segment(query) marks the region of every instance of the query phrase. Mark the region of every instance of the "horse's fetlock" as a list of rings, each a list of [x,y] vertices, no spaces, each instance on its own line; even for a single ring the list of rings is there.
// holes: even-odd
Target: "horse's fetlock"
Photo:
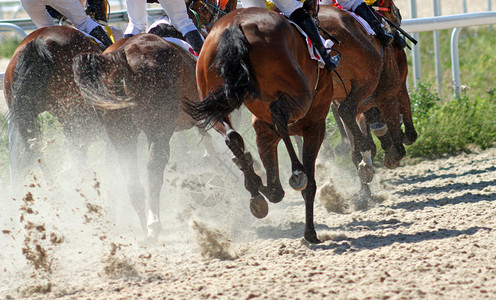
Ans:
[[[253,161],[254,163],[252,156],[250,152],[244,152],[246,153],[242,153],[236,157],[233,157],[232,159],[235,164],[239,169],[243,171],[253,166]]]

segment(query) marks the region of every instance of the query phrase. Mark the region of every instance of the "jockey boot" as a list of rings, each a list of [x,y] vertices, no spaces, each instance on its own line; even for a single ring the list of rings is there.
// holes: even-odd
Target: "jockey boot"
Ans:
[[[378,19],[375,14],[366,3],[361,3],[355,10],[354,12],[365,20],[369,24],[376,34],[380,42],[386,47],[390,45],[393,41],[393,36],[387,33],[382,26],[380,21]]]
[[[307,34],[316,50],[317,50],[324,61],[326,69],[330,71],[334,70],[337,66],[338,62],[334,60],[330,55],[322,42],[321,37],[319,33],[316,25],[309,13],[303,8],[298,8],[290,15],[289,19],[295,23]]]
[[[203,45],[203,38],[199,32],[198,30],[192,30],[183,35],[185,36],[184,37],[188,43],[192,46],[193,50],[198,54],[199,54]]]
[[[402,37],[398,31],[394,31],[394,35],[393,33],[394,38],[393,45],[397,47],[401,50],[402,50],[406,47],[409,47],[407,42],[406,42],[405,38]]]
[[[112,40],[110,38],[103,27],[99,26],[96,26],[89,34],[97,39],[103,43],[105,47],[106,48],[113,44]]]
[[[59,12],[52,7],[50,6],[46,6],[46,9],[52,18],[54,18],[60,21],[60,20],[65,17]]]
[[[87,4],[86,13],[91,16],[94,20],[98,22],[99,21],[106,23],[107,23],[107,2],[104,0],[87,0]]]

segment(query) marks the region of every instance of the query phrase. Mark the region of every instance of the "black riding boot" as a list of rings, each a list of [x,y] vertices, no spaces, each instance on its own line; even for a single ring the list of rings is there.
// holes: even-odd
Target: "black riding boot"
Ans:
[[[107,22],[107,5],[105,0],[87,0],[87,6],[86,10],[87,14],[91,16],[94,20],[98,21]]]
[[[187,32],[184,36],[184,37],[186,40],[192,47],[197,54],[199,54],[203,45],[203,38],[199,32],[198,30],[194,30]]]
[[[387,33],[382,27],[381,23],[366,3],[362,3],[356,8],[354,12],[365,20],[369,24],[376,34],[380,42],[385,46],[389,46],[393,40],[393,36]]]
[[[94,28],[89,34],[97,39],[103,43],[106,48],[113,44],[112,40],[110,38],[103,27],[99,26],[98,26]]]
[[[321,40],[321,38],[316,25],[309,13],[303,8],[298,8],[290,15],[289,19],[298,25],[308,36],[316,49],[324,60],[326,69],[330,71],[334,70],[338,64],[338,59],[334,60],[330,55]]]

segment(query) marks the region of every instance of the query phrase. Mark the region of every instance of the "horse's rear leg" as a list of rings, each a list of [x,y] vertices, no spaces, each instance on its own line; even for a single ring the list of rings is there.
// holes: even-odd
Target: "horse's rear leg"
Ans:
[[[148,238],[156,240],[161,229],[160,214],[160,194],[164,179],[164,170],[170,156],[170,147],[169,142],[174,130],[174,126],[169,126],[169,128],[158,133],[147,133],[148,145],[148,160],[147,165],[149,196],[149,209],[147,225],[148,233]]]
[[[277,132],[284,142],[291,160],[292,166],[292,175],[289,181],[291,187],[296,190],[300,191],[305,189],[308,180],[306,175],[304,171],[304,167],[299,160],[295,151],[289,135],[288,129],[288,125],[290,114],[290,109],[283,104],[287,101],[278,100],[270,104],[271,115],[275,130]]]
[[[139,130],[133,126],[124,126],[121,124],[129,124],[129,118],[127,123],[119,118],[109,122],[107,119],[106,126],[108,136],[118,154],[119,162],[127,184],[128,193],[131,203],[139,218],[140,224],[143,231],[146,235],[147,226],[145,204],[145,191],[139,180],[139,173],[137,161],[137,149]],[[115,112],[108,112],[106,118],[109,118]]]
[[[253,123],[253,127],[256,133],[258,151],[266,172],[267,183],[267,187],[261,187],[260,190],[267,198],[271,203],[279,203],[283,198],[285,193],[283,189],[280,181],[278,163],[278,157],[277,148],[278,144],[281,139],[279,135],[264,121],[257,119]]]
[[[25,121],[23,130],[19,128],[15,121],[9,118],[8,124],[9,126],[9,155],[11,166],[11,182],[12,192],[17,193],[22,192],[22,185],[29,170],[34,167],[34,162],[37,162],[44,176],[49,180],[52,176],[42,154],[41,149],[40,137],[41,135],[39,127],[36,121]]]
[[[12,123],[13,123],[11,119],[9,119],[9,147],[10,165],[11,169],[10,170],[11,184],[12,192],[16,193],[20,192],[20,188],[22,184],[22,175],[24,171],[22,165],[21,158],[20,160],[21,152],[20,154],[21,149],[19,141],[21,138]]]
[[[316,191],[315,172],[315,162],[320,148],[324,139],[325,133],[325,122],[322,122],[312,127],[303,130],[304,141],[303,148],[303,164],[308,181],[306,188],[302,191],[302,195],[305,201],[305,229],[304,236],[306,240],[312,243],[321,243],[317,236],[314,225],[314,203]]]
[[[259,189],[263,186],[261,178],[255,173],[253,166],[253,159],[250,152],[245,152],[244,142],[241,136],[235,131],[231,127],[227,121],[224,119],[218,122],[214,127],[215,129],[225,137],[226,144],[234,155],[233,161],[243,173],[245,178],[245,188],[251,193],[250,205],[250,209],[253,215],[258,218],[264,218],[268,213],[268,206],[266,201],[260,193]]]

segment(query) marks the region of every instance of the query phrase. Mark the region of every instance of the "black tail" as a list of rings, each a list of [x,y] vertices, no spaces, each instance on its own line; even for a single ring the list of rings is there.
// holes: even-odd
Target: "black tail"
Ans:
[[[125,108],[134,105],[129,99],[125,93],[123,72],[126,72],[126,61],[125,54],[118,52],[110,54],[82,54],[78,55],[74,58],[73,69],[75,81],[79,87],[84,99],[91,105],[97,107],[108,110]],[[112,71],[112,82],[110,83],[106,78]]]
[[[10,124],[17,129],[25,141],[38,135],[40,131],[39,125],[37,121],[37,115],[44,110],[46,104],[44,100],[46,93],[46,87],[50,80],[55,63],[52,54],[48,48],[47,44],[42,40],[37,39],[27,44],[25,48],[21,53],[18,58],[14,73],[12,89],[13,101],[9,111]]]
[[[211,93],[199,103],[185,103],[185,111],[190,114],[194,120],[201,122],[200,126],[204,128],[215,123],[241,106],[243,102],[246,98],[255,98],[259,94],[256,81],[252,74],[249,58],[249,44],[240,26],[238,25],[232,25],[225,30],[220,39],[218,46],[218,52],[215,60],[216,68],[225,82],[221,87]]]

